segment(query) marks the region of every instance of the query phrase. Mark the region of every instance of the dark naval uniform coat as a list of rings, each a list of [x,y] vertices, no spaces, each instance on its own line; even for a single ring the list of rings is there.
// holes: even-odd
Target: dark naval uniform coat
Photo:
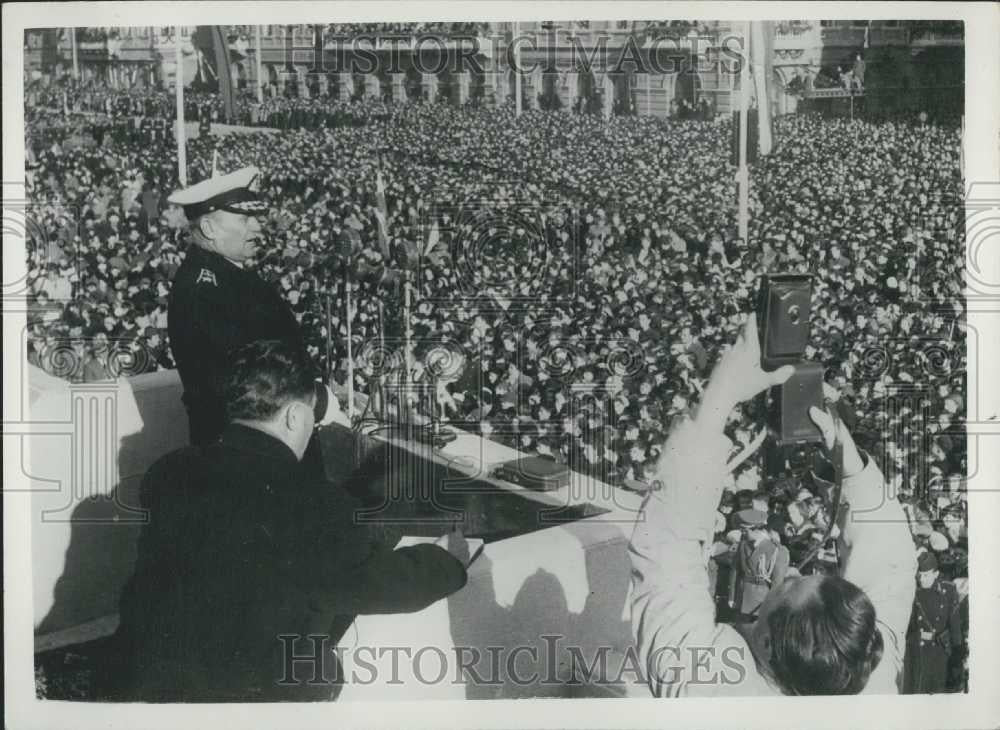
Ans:
[[[907,648],[905,665],[904,690],[907,694],[939,693],[948,691],[949,660],[952,653],[960,648],[963,639],[962,634],[959,594],[953,584],[939,579],[928,589],[917,587],[912,615],[907,634]]]
[[[142,505],[150,514],[140,538],[135,572],[123,591],[120,606],[121,624],[113,640],[113,661],[106,662],[103,697],[136,701],[301,701],[330,699],[339,689],[341,667],[330,650],[358,614],[417,612],[462,587],[467,579],[463,564],[439,546],[426,544],[395,550],[366,526],[355,522],[354,513],[360,504],[340,489],[311,479],[286,445],[263,432],[237,424],[227,426],[220,441],[204,448],[191,446],[162,457],[148,472],[142,487]],[[289,659],[313,654],[322,643],[303,638],[290,647],[278,636],[328,635],[318,684],[310,684],[316,664]]]
[[[274,288],[251,271],[240,268],[223,257],[192,244],[174,279],[169,298],[168,325],[171,347],[184,388],[183,399],[189,415],[191,443],[201,445],[211,443],[222,432],[225,422],[221,382],[228,370],[230,352],[239,347],[261,339],[279,339],[304,352],[304,344],[298,323],[287,303]]]

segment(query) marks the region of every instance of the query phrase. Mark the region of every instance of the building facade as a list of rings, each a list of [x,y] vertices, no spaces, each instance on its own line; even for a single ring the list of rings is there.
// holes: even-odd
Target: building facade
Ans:
[[[527,107],[599,109],[606,103],[602,96],[613,92],[616,112],[665,117],[703,104],[714,115],[735,109],[739,84],[737,58],[744,44],[745,23],[722,21],[609,21],[437,24],[274,25],[257,26],[224,26],[230,42],[233,75],[237,86],[255,94],[260,74],[262,95],[331,95],[341,99],[375,97],[394,102],[446,99],[455,103],[501,103],[512,95],[517,82],[510,63],[516,56],[522,69],[522,91]],[[930,103],[935,94],[961,93],[963,74],[963,27],[951,21],[786,20],[774,22],[772,104],[777,114],[795,112],[812,89],[835,87],[861,54],[867,68],[866,92],[879,97],[875,104],[902,97],[910,103]],[[177,40],[175,27],[76,28],[76,62],[81,80],[97,80],[121,87],[142,84],[172,86],[176,72]],[[27,30],[25,42],[26,66],[33,74],[72,72],[73,42],[66,29]],[[186,84],[195,76],[199,52],[189,42],[194,27],[180,27],[182,69]]]

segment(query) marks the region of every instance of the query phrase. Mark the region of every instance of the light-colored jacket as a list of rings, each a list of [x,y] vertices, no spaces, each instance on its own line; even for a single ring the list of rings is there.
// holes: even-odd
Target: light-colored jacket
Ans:
[[[629,549],[632,568],[632,631],[652,694],[656,696],[761,696],[782,694],[759,670],[747,641],[729,625],[717,623],[707,574],[704,545],[710,545],[716,513],[726,472],[726,460],[731,444],[723,434],[709,432],[696,421],[684,421],[669,437],[659,467],[659,484],[644,500]],[[897,694],[905,647],[905,635],[915,591],[916,554],[902,506],[888,493],[884,478],[874,461],[869,458],[862,472],[843,481],[843,499],[852,506],[843,539],[851,545],[842,576],[864,591],[873,603],[885,646],[882,659],[869,678],[864,694]]]

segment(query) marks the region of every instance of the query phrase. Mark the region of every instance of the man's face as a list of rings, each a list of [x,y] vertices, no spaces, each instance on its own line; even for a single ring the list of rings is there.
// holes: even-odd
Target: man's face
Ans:
[[[918,572],[917,577],[918,583],[920,587],[926,589],[932,587],[939,574],[939,570],[930,570],[926,571],[922,571]]]
[[[255,217],[223,211],[216,211],[201,228],[211,242],[213,250],[231,261],[241,262],[252,257],[255,253],[262,230],[259,220]]]

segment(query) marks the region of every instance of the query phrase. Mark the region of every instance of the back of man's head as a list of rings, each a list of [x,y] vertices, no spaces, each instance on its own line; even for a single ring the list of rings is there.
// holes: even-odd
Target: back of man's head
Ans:
[[[315,387],[311,365],[298,350],[279,340],[261,340],[241,347],[233,353],[230,370],[224,386],[224,393],[227,421],[266,422],[272,420],[285,406],[294,401],[313,403],[315,396]]]
[[[834,576],[824,576],[815,582],[814,589],[801,595],[798,600],[782,600],[766,617],[770,642],[770,671],[786,694],[805,695],[856,694],[864,689],[873,670],[877,667],[883,653],[883,638],[877,627],[874,606],[864,592],[845,579]]]

